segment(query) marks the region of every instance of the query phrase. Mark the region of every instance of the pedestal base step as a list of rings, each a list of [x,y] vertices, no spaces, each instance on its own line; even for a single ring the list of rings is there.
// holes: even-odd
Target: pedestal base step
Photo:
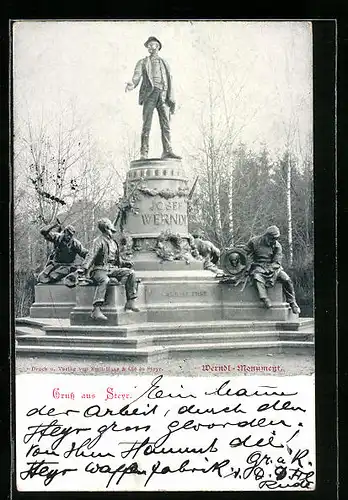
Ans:
[[[32,317],[26,316],[28,317],[22,317],[16,318],[15,322],[17,331],[17,326],[23,326],[21,325],[30,326],[37,326],[38,328],[51,325],[53,326],[58,325],[63,328],[69,326],[70,326],[70,319],[64,318],[56,318],[52,317],[48,318],[36,317]]]
[[[16,347],[16,354],[20,356],[55,356],[72,358],[82,356],[90,359],[102,357],[105,360],[118,360],[136,359],[140,361],[144,361],[165,359],[169,356],[178,356],[182,357],[191,353],[204,352],[208,353],[215,352],[224,352],[234,350],[242,351],[249,350],[285,352],[290,349],[308,353],[312,354],[314,349],[314,343],[302,341],[262,341],[258,342],[244,342],[234,343],[230,342],[225,344],[213,343],[168,346],[164,347],[151,347],[140,349],[127,349],[99,347],[63,346],[20,345]]]
[[[283,348],[314,349],[314,323],[312,318],[305,318],[298,321],[220,321],[173,323],[143,323],[114,326],[110,325],[106,326],[92,325],[94,326],[70,325],[67,320],[55,319],[18,318],[16,329],[16,352],[20,355],[36,355],[77,356],[100,357],[118,359],[126,359],[130,357],[138,359],[153,359],[153,356],[177,354],[186,355],[191,352],[227,351],[231,349],[258,349]]]
[[[205,351],[222,351],[233,350],[258,349],[272,349],[277,348],[281,349],[286,348],[303,348],[313,350],[315,346],[313,342],[291,340],[283,341],[284,340],[272,341],[263,340],[256,342],[238,342],[240,343],[230,342],[225,344],[213,343],[206,343],[191,345],[182,344],[165,346],[172,353],[179,353],[181,354],[190,352]]]
[[[304,341],[313,341],[313,335],[309,333],[292,331],[285,332],[273,331],[253,331],[251,332],[235,331],[233,332],[219,332],[199,334],[195,333],[190,334],[188,333],[183,334],[157,335],[152,336],[152,341],[153,345],[157,345],[169,347],[180,345],[194,346],[212,343],[229,344],[229,343],[238,344],[248,341],[252,342],[271,341],[285,340]]]
[[[90,309],[80,311],[75,308],[70,315],[70,319],[71,325],[79,325],[87,327],[102,326],[115,326],[133,324],[142,323],[146,321],[146,312],[144,311],[135,312],[122,310],[118,311],[111,311],[107,309],[103,309],[103,314],[105,314],[108,320],[96,320],[91,318],[91,313]]]
[[[46,335],[41,331],[39,334],[35,333],[28,334],[20,328],[18,340],[21,346],[58,346],[62,346],[101,347],[116,347],[119,349],[139,349],[146,346],[155,346],[164,347],[175,350],[177,346],[184,346],[195,349],[197,346],[206,345],[219,344],[223,346],[235,345],[237,346],[242,343],[249,342],[253,345],[258,344],[265,341],[270,342],[286,341],[299,342],[313,342],[313,335],[307,332],[287,331],[280,332],[276,331],[226,332],[196,333],[184,333],[160,334],[154,333],[153,335],[143,336],[121,337],[116,335],[110,336],[74,335],[68,334],[62,335]]]
[[[207,333],[238,332],[269,331],[285,331],[314,333],[314,322],[313,318],[301,318],[297,321],[208,321],[161,323],[142,323],[122,325],[115,326],[102,324],[97,324],[89,325],[88,327],[80,325],[70,325],[69,320],[32,318],[25,317],[16,320],[16,332],[20,332],[25,327],[41,328],[47,335],[58,335],[62,333],[72,335],[93,335],[98,337],[115,335],[121,337],[140,335],[167,334],[169,335],[191,333],[203,334]],[[140,313],[134,313],[136,316]],[[30,333],[27,329],[26,333]]]
[[[46,335],[44,330],[40,327],[27,326],[23,326],[19,325],[21,326],[16,327],[16,336],[21,336],[22,338],[29,337],[27,338],[43,337]]]
[[[137,349],[154,344],[151,337],[132,337],[102,336],[78,335],[80,336],[66,335],[46,335],[42,334],[38,335],[28,334],[24,334],[20,336],[20,345],[47,346],[69,346],[92,347],[90,348],[99,347],[116,347],[119,349]]]
[[[137,358],[142,361],[164,359],[168,357],[168,350],[160,347],[152,347],[139,349],[123,348],[125,349],[117,348],[98,347],[66,346],[31,345],[21,345],[16,346],[16,355],[23,356],[39,356],[72,357],[87,357],[92,359],[101,357],[104,359],[120,359],[124,360]]]
[[[280,346],[289,347],[308,348],[313,350],[314,346],[313,335],[307,332],[289,331],[256,331],[195,333],[157,334],[136,337],[102,336],[61,334],[61,335],[29,334],[23,332],[17,338],[16,352],[20,355],[28,354],[33,355],[55,354],[59,356],[66,356],[83,355],[91,358],[104,355],[106,360],[111,354],[114,359],[126,359],[130,356],[139,359],[148,358],[160,352],[169,355],[177,353],[185,354],[191,352],[227,351],[231,349],[261,349],[276,348]]]

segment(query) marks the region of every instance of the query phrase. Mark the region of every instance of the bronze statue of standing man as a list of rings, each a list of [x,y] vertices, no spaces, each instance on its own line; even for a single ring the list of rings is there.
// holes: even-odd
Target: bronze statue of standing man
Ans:
[[[174,154],[171,144],[170,127],[170,115],[175,113],[175,103],[173,91],[173,83],[168,63],[163,59],[159,57],[158,53],[162,46],[161,42],[156,37],[150,37],[144,44],[150,55],[139,61],[136,65],[133,76],[132,81],[127,83],[125,91],[128,92],[134,89],[142,79],[139,95],[139,104],[143,106],[143,124],[141,138],[141,142],[140,159],[147,159],[149,148],[149,137],[151,128],[154,109],[157,109],[161,131],[163,149],[162,158],[165,159],[169,158],[180,159],[181,157]]]

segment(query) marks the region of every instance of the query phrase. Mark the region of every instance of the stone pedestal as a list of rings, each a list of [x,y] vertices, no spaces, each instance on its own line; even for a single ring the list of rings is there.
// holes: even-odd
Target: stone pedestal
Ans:
[[[289,306],[284,300],[281,283],[276,283],[274,287],[267,289],[269,298],[272,304],[272,308],[266,309],[261,303],[254,285],[247,286],[242,292],[237,288],[227,284],[220,284],[221,294],[222,320],[244,320],[267,321],[298,321],[298,315],[293,314]]]
[[[226,284],[220,284],[213,274],[208,271],[189,271],[145,272],[139,272],[145,292],[145,302],[148,322],[165,322],[232,321],[289,321],[298,322],[298,315],[294,315],[291,311],[288,304],[284,302],[281,284],[277,283],[269,292],[269,296],[272,302],[272,309],[264,309],[258,298],[257,293],[253,286],[248,286],[244,291]]]
[[[30,317],[45,318],[69,318],[70,313],[75,306],[76,298],[76,288],[67,288],[64,284],[58,283],[53,283],[51,284],[37,284],[35,287],[35,301],[30,309]]]
[[[138,194],[137,206],[139,213],[135,214],[130,213],[127,219],[127,231],[136,239],[144,239],[157,238],[161,231],[169,229],[174,233],[178,233],[185,238],[188,234],[187,207],[188,181],[183,168],[181,160],[173,160],[150,159],[146,160],[139,160],[131,162],[126,181],[129,193],[137,186]]]
[[[243,291],[227,284],[220,284],[212,271],[203,271],[203,262],[192,258],[188,261],[183,257],[178,260],[162,260],[155,250],[159,235],[167,232],[177,234],[187,242],[188,236],[187,203],[189,192],[188,180],[181,160],[148,159],[131,162],[126,181],[126,195],[131,196],[134,210],[128,212],[124,230],[133,237],[133,258],[135,270],[143,285],[148,322],[178,322],[241,320],[287,321],[291,313],[288,305],[284,303],[281,286],[278,284],[268,292],[273,305],[269,310],[262,307],[254,287],[250,286]],[[165,241],[163,245],[171,245],[170,241]]]
[[[158,271],[138,272],[145,290],[145,296],[147,315],[148,322],[173,322],[212,321],[221,319],[221,305],[219,285],[213,274],[208,271],[196,271],[187,266],[189,269],[172,271],[168,270],[164,272]]]
[[[182,259],[170,261],[162,261],[155,251],[158,237],[162,232],[169,232],[184,239],[188,239],[187,200],[189,192],[188,179],[185,173],[181,160],[169,159],[165,160],[159,159],[132,161],[126,179],[127,195],[135,193],[134,200],[136,212],[129,212],[124,230],[132,236],[134,253],[133,258],[135,270],[148,270],[159,271],[189,269],[202,270],[203,266],[202,262],[192,258],[189,265]]]
[[[101,311],[107,316],[108,321],[96,321],[90,317],[95,289],[95,286],[87,285],[89,286],[78,286],[76,294],[76,304],[70,315],[70,325],[89,325],[94,326],[98,325],[105,326],[114,326],[142,322],[146,321],[146,316],[144,296],[144,288],[139,284],[138,293],[137,305],[141,311],[137,313],[130,311],[125,311],[124,308],[126,301],[125,289],[123,285],[108,285],[104,304]]]

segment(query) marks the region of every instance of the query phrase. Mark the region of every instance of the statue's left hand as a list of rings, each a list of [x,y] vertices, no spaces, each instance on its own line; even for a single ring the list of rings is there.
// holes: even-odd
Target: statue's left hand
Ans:
[[[173,105],[170,105],[170,114],[172,114],[172,116],[175,112],[175,104],[171,104]]]

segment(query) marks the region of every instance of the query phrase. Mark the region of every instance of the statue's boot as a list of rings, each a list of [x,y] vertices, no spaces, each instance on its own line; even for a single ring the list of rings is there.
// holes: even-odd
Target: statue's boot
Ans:
[[[262,298],[261,301],[262,302],[264,307],[267,309],[271,308],[271,302],[269,298]]]
[[[182,157],[175,154],[174,153],[173,151],[167,151],[169,152],[164,152],[162,155],[162,159],[181,159]]]
[[[135,312],[139,312],[140,310],[140,309],[136,307],[135,303],[135,299],[130,299],[129,301],[128,299],[124,307],[125,311],[129,310]]]
[[[291,302],[290,305],[291,309],[294,314],[300,314],[301,311],[300,308],[296,302]]]
[[[94,306],[92,311],[91,316],[92,319],[97,320],[107,321],[108,318],[101,312],[100,306]]]

